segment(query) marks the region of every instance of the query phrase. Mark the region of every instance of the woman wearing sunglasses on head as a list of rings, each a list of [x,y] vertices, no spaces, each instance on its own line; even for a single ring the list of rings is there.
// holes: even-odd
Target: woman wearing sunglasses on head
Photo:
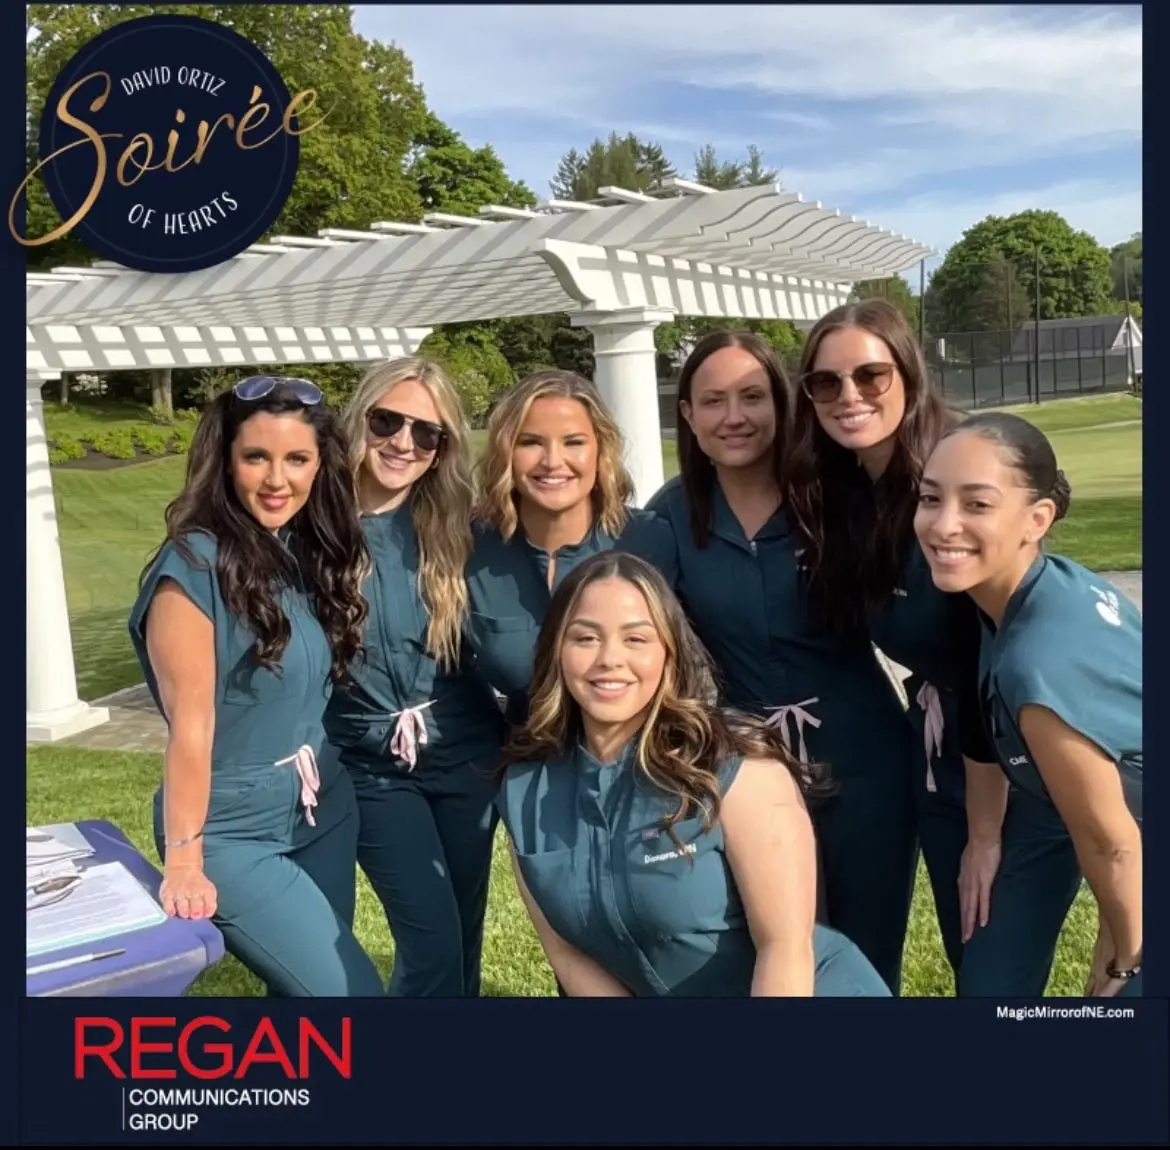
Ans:
[[[1142,929],[1142,695],[1143,679],[1142,616],[1135,606],[1108,582],[1074,561],[1044,552],[1045,535],[1069,511],[1070,489],[1046,437],[1029,422],[1008,413],[988,412],[962,422],[939,442],[926,462],[914,527],[938,588],[975,603],[982,623],[979,697],[999,765],[1015,787],[1005,826],[1003,861],[995,885],[990,923],[969,943],[962,976],[973,956],[988,973],[979,992],[993,997],[1040,997],[1048,981],[1058,937],[1083,875],[1096,898],[1100,915],[1097,944],[1085,993],[1089,996],[1141,995]]]
[[[530,714],[507,748],[499,805],[512,845],[517,882],[546,954],[567,996],[784,996],[889,997],[889,990],[855,946],[835,931],[816,924],[816,849],[805,799],[823,794],[828,784],[789,753],[779,733],[758,718],[729,715],[712,705],[712,668],[677,601],[653,566],[615,549],[582,563],[559,585],[540,631]]]
[[[363,586],[369,609],[362,656],[353,662],[351,683],[335,692],[325,722],[353,779],[362,816],[358,860],[384,908],[395,943],[395,962],[387,993],[393,996],[475,996],[479,994],[481,949],[495,823],[493,774],[503,734],[503,720],[491,690],[469,671],[470,655],[461,639],[468,604],[464,570],[471,548],[472,493],[468,436],[457,393],[439,366],[418,358],[393,361],[368,371],[344,412],[353,474],[372,567]]]
[[[553,591],[574,568],[598,552],[611,548],[637,514],[628,507],[634,488],[623,460],[621,434],[591,383],[571,371],[546,370],[527,377],[505,395],[491,414],[486,447],[478,463],[479,488],[474,551],[467,570],[470,599],[469,636],[476,652],[479,673],[506,699],[509,721],[520,722],[526,712],[536,638]]]
[[[781,463],[791,445],[793,396],[787,378],[772,348],[756,334],[726,331],[709,334],[696,344],[679,375],[678,476],[665,484],[647,506],[667,532],[632,529],[624,545],[662,569],[717,666],[726,705],[760,716],[775,727],[801,762],[827,762],[839,791],[815,811],[823,868],[822,912],[826,922],[856,942],[895,994],[899,990],[902,948],[912,893],[914,869],[913,814],[906,765],[911,753],[911,732],[895,689],[878,662],[864,627],[855,627],[833,634],[812,618],[803,588],[804,541],[782,496]],[[870,865],[856,868],[851,843],[863,837]],[[882,810],[882,818],[869,819],[868,809]]]
[[[979,624],[972,602],[937,590],[913,529],[921,468],[938,439],[957,419],[931,384],[918,342],[902,314],[885,300],[877,299],[833,309],[812,328],[805,344],[795,410],[795,435],[785,459],[787,499],[805,538],[809,603],[819,624],[835,632],[866,628],[879,649],[911,674],[904,684],[919,750],[907,759],[890,758],[885,776],[858,783],[858,805],[851,806],[848,780],[842,782],[840,870],[845,883],[860,890],[875,867],[887,872],[892,889],[913,880],[915,832],[929,873],[944,947],[960,993],[984,993],[986,971],[980,969],[979,956],[964,964],[964,943],[988,921],[992,883],[999,864],[1007,788],[980,720],[977,690]],[[897,824],[901,838],[873,839],[869,828]],[[914,794],[915,823],[906,820],[905,789]]]
[[[226,946],[279,997],[381,995],[380,975],[353,935],[357,810],[351,783],[326,746],[323,717],[331,693],[359,645],[365,606],[358,589],[364,554],[343,436],[316,386],[306,380],[262,377],[245,378],[213,402],[201,418],[189,453],[185,488],[167,510],[167,539],[146,569],[130,621],[130,635],[152,694],[169,727],[162,784],[155,796],[155,836],[165,870],[160,896],[167,913],[187,918],[211,917],[224,934]]]

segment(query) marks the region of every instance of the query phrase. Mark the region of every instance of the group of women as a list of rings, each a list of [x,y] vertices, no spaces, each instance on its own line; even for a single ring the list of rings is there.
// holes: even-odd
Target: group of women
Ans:
[[[564,996],[897,996],[920,848],[959,996],[1041,996],[1082,876],[1100,908],[1087,996],[1141,993],[1141,615],[1102,578],[1044,548],[1045,533],[1068,509],[1069,492],[1046,438],[1019,417],[989,412],[961,421],[937,395],[906,321],[882,300],[833,310],[809,332],[798,378],[791,383],[771,348],[752,333],[717,332],[695,345],[679,377],[678,472],[643,508],[634,508],[620,432],[590,383],[570,372],[539,371],[500,398],[476,467],[456,390],[437,365],[411,358],[372,368],[340,416],[307,379],[244,378],[205,411],[191,448],[185,489],[167,510],[167,540],[147,565],[129,627],[149,685],[170,729],[154,819],[168,913],[215,919],[229,947],[277,995],[478,995],[493,842],[502,819],[519,890]],[[382,904],[396,947],[389,987],[353,933],[356,861]],[[874,648],[909,673],[901,685]]]

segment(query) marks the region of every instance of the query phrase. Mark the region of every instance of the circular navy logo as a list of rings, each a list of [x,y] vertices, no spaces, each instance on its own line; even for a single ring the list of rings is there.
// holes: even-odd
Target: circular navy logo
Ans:
[[[165,273],[189,272],[220,264],[259,240],[277,220],[291,191],[300,161],[299,135],[323,120],[312,88],[292,96],[275,67],[254,44],[227,27],[191,16],[151,15],[114,26],[87,43],[60,72],[45,103],[39,139],[41,175],[63,222],[51,237],[73,232],[99,256],[138,270]]]

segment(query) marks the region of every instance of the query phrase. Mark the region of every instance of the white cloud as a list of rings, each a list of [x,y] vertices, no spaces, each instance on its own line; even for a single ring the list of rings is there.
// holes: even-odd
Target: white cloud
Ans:
[[[1086,231],[1106,248],[1127,239],[1142,228],[1142,199],[1140,190],[1131,190],[1099,181],[1079,181],[970,198],[952,197],[930,194],[913,197],[900,203],[870,209],[882,227],[907,234],[945,254],[946,249],[961,239],[964,231],[988,215],[1007,216],[1031,209],[1057,211],[1074,229]],[[915,281],[917,273],[907,273]]]

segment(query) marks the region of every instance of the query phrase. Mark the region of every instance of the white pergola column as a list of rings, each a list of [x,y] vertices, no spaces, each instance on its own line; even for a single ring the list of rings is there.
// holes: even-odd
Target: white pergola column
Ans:
[[[635,487],[635,505],[642,507],[664,483],[654,328],[674,319],[674,312],[664,309],[635,308],[618,311],[576,313],[570,317],[571,326],[588,328],[593,338],[595,363],[594,381],[603,400],[621,429],[627,444],[627,462]]]
[[[42,378],[29,373],[26,378],[26,513],[27,521],[26,582],[26,742],[53,742],[109,721],[109,710],[90,706],[78,697],[72,644],[41,393]]]

